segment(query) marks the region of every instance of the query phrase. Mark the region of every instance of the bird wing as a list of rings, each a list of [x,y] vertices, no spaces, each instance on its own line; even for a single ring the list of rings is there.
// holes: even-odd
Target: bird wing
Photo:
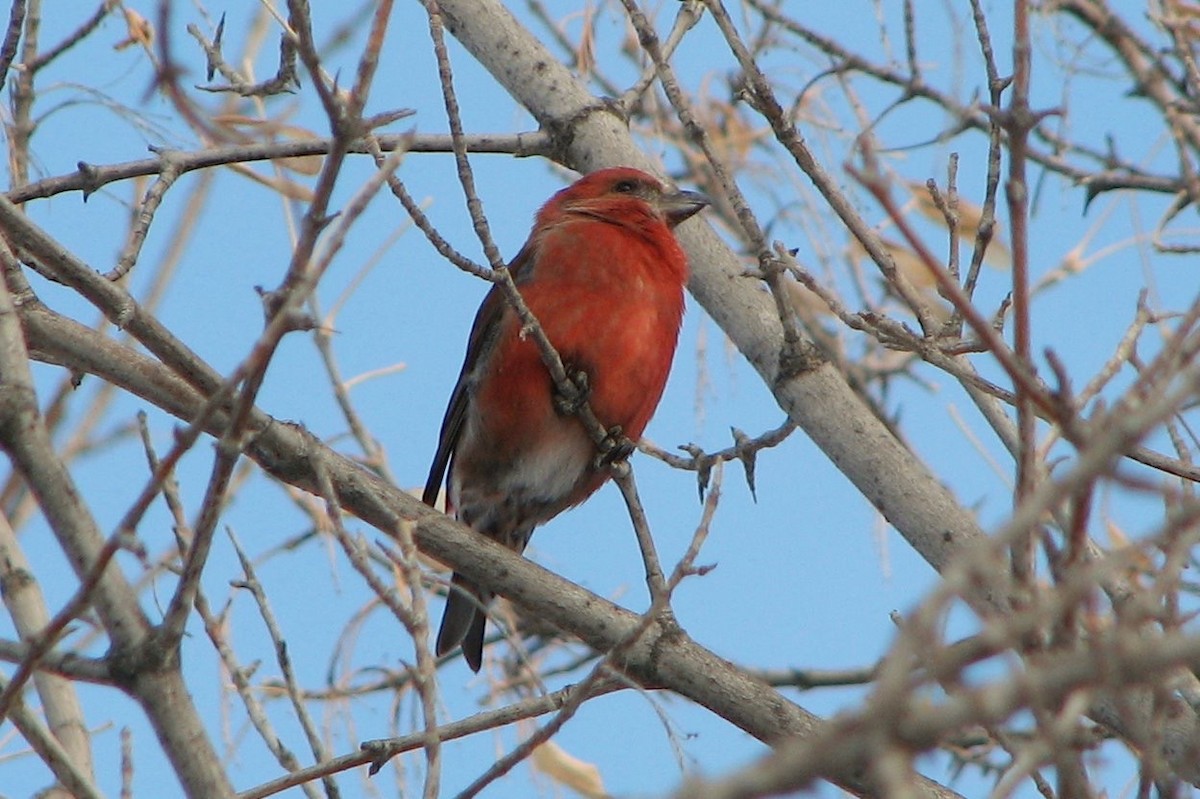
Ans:
[[[460,437],[474,385],[478,380],[498,337],[502,318],[508,306],[498,286],[494,286],[485,297],[474,319],[462,368],[448,403],[439,434],[438,445],[423,492],[422,501],[433,508]],[[527,243],[508,266],[509,270],[515,282],[519,284],[530,277],[532,270],[529,266],[534,260],[534,245]]]

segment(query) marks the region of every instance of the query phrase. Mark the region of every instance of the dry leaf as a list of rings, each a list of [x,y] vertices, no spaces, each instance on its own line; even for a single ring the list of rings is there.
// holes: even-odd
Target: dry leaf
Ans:
[[[936,286],[936,281],[934,276],[920,257],[905,245],[897,241],[884,238],[879,238],[883,248],[892,258],[898,271],[915,287],[924,289]],[[865,249],[857,239],[852,239],[850,245],[850,257],[857,262],[868,257]]]
[[[833,312],[821,297],[794,279],[789,278],[784,280],[782,284],[788,301],[799,315],[831,316]]]
[[[959,194],[957,205],[958,219],[957,237],[967,244],[973,245],[982,222],[983,208],[965,199]],[[945,228],[946,224],[944,215],[934,202],[927,186],[921,183],[909,183],[908,188],[912,193],[920,213],[928,219]],[[996,268],[1007,269],[1011,267],[1011,253],[1001,238],[999,223],[994,221],[993,234],[983,261]]]
[[[307,203],[312,201],[313,193],[311,189],[296,182],[262,175],[242,164],[233,163],[227,166],[242,175],[249,178],[282,194],[289,199]]]
[[[1129,538],[1118,525],[1110,520],[1105,523],[1109,541],[1109,548],[1112,550],[1122,550],[1130,547],[1132,543]]]
[[[1185,2],[1185,0],[1169,0],[1165,4],[1165,8],[1172,14],[1194,18],[1200,18],[1200,6],[1193,3]]]
[[[1181,29],[1184,36],[1194,37],[1200,29],[1200,5],[1179,0],[1169,0],[1164,5],[1164,13],[1161,20],[1164,25]]]
[[[314,140],[320,138],[317,134],[305,128],[273,119],[262,119],[233,114],[225,114],[212,117],[214,122],[228,129],[232,129],[255,140],[280,138],[298,141]],[[304,176],[314,176],[320,172],[324,158],[323,154],[276,159],[275,163]]]
[[[114,49],[119,51],[135,45],[140,45],[146,48],[151,48],[154,37],[154,30],[152,24],[145,18],[132,9],[124,8],[124,14],[128,34],[127,38],[114,45]]]
[[[585,7],[583,14],[583,24],[581,37],[575,54],[577,71],[581,79],[586,80],[590,78],[595,67],[595,51],[594,10],[589,2]]]
[[[1120,527],[1111,520],[1107,520],[1105,526],[1109,541],[1109,547],[1110,551],[1129,557],[1130,571],[1134,574],[1154,570],[1154,564],[1141,547],[1137,546],[1124,532]]]
[[[593,764],[582,761],[566,752],[553,741],[548,741],[534,749],[531,760],[534,768],[546,775],[556,782],[572,789],[588,799],[606,799],[608,795],[604,788],[598,768]]]
[[[712,145],[731,169],[738,170],[746,164],[751,150],[759,141],[768,137],[769,128],[755,127],[744,114],[742,108],[729,102],[710,90],[710,78],[705,78],[701,83],[700,96],[702,100],[693,108],[697,123],[709,134]]]
[[[924,261],[914,252],[902,243],[884,238],[879,238],[884,250],[889,253],[898,271],[919,292],[929,313],[935,321],[944,322],[949,320],[952,310],[941,298],[937,291],[936,279]],[[867,257],[866,251],[857,239],[852,239],[850,247],[850,256],[856,261]]]
[[[1085,257],[1084,248],[1086,242],[1080,242],[1064,255],[1058,267],[1042,276],[1031,290],[1036,294],[1086,269],[1092,262]]]

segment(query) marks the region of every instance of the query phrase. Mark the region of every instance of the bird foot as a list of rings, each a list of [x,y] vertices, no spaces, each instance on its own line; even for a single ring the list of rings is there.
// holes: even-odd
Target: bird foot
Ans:
[[[621,426],[617,425],[608,429],[605,438],[599,442],[595,463],[598,469],[628,459],[635,449],[635,444],[625,437]]]
[[[559,415],[570,416],[576,415],[583,408],[591,393],[591,389],[588,375],[586,371],[573,369],[568,365],[567,370],[567,381],[569,388],[555,384],[553,395],[554,408]]]

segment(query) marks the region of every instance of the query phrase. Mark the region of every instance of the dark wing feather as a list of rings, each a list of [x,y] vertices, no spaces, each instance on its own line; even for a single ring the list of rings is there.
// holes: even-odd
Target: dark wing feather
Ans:
[[[435,506],[436,502],[452,451],[460,433],[466,409],[464,376],[460,375],[459,380],[451,396],[441,427],[438,445],[423,492],[422,501],[431,507]]]
[[[476,315],[461,371],[448,403],[439,434],[438,444],[421,500],[432,507],[435,503],[465,420],[471,385],[476,379],[476,367],[491,347],[503,308],[503,304],[494,287],[487,295]]]
[[[498,287],[493,287],[485,297],[474,319],[462,368],[446,410],[440,430],[438,444],[422,496],[422,501],[429,506],[434,506],[463,427],[472,385],[478,378],[478,370],[486,361],[499,333],[500,322],[507,305]],[[520,282],[526,277],[527,265],[534,260],[532,244],[527,244],[510,263],[509,269],[515,281]]]

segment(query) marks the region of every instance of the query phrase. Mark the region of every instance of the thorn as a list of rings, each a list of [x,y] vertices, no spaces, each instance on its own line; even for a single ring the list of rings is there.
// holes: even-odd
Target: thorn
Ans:
[[[98,168],[84,161],[78,161],[77,168],[86,183],[83,189],[83,198],[86,203],[91,194],[95,192],[99,187],[99,172]]]
[[[753,501],[757,503],[755,480],[756,450],[747,446],[750,442],[749,437],[742,431],[735,427],[731,427],[731,431],[738,454],[738,458],[743,464],[745,471],[746,479]]]
[[[677,448],[688,453],[692,458],[697,475],[699,502],[704,502],[708,484],[711,478],[712,460],[698,445],[689,443],[685,445],[681,445]]]
[[[213,41],[213,50],[220,54],[222,45],[225,22],[225,14],[223,12],[217,27]],[[206,72],[206,80],[211,82],[216,74],[217,66],[214,58],[211,57],[207,59]]]

